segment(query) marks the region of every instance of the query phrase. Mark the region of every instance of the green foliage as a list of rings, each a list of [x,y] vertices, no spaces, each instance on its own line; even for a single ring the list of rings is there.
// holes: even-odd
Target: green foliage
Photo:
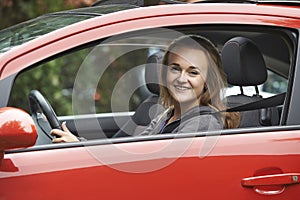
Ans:
[[[0,7],[0,17],[1,21],[0,26],[0,30],[18,23],[31,19],[46,13],[56,12],[58,11],[70,9],[78,7],[88,6],[85,0],[80,0],[26,0],[1,0]],[[91,4],[94,1],[90,1]]]
[[[73,115],[73,108],[76,107],[76,114],[82,114],[94,112],[110,112],[112,101],[111,96],[116,84],[123,75],[131,68],[144,64],[148,53],[147,49],[131,52],[123,56],[119,57],[125,50],[120,47],[115,46],[112,48],[107,48],[91,47],[70,53],[46,62],[38,66],[34,66],[30,69],[22,72],[17,76],[11,92],[9,102],[9,106],[19,107],[30,112],[28,101],[28,96],[31,90],[37,89],[42,93],[52,106],[58,115]],[[14,21],[13,23],[35,17],[44,13],[57,11],[65,9],[71,8],[70,4],[66,4],[65,1],[57,0],[5,0],[0,6],[0,15],[5,15],[8,17],[2,19],[1,27],[10,25]],[[128,106],[130,110],[134,110],[141,100],[141,98],[137,92],[133,94],[133,100],[130,100],[129,105],[124,100],[133,85],[125,83],[119,86],[120,93],[114,100],[118,111],[125,111]],[[103,75],[101,71],[106,65],[110,65]],[[74,91],[74,86],[75,80],[81,83],[75,87],[77,91]],[[78,72],[82,65],[86,65],[85,70]],[[72,100],[73,96],[77,99],[76,104]],[[96,49],[98,49],[96,53],[89,54]],[[133,80],[137,80],[137,77],[129,77]],[[92,105],[87,104],[87,101],[91,102],[92,99]],[[17,13],[12,15],[9,13]],[[101,74],[101,79],[98,75]]]
[[[74,79],[75,78],[74,74],[76,74],[79,66],[84,58],[85,52],[81,51],[74,55],[67,55],[57,59],[55,59],[32,69],[24,72],[19,75],[16,79],[12,90],[9,105],[22,108],[29,112],[29,106],[27,98],[31,90],[36,89],[40,91],[55,109],[58,115],[72,114],[72,107],[71,102],[72,94],[66,94],[66,90],[73,87]]]
[[[62,90],[69,86],[71,88],[74,80],[69,80],[65,77],[74,77],[70,75],[76,73],[72,67],[72,63],[77,62],[80,58],[80,56],[69,59],[57,59],[47,63],[33,70],[30,70],[20,75],[15,82],[10,99],[9,105],[19,107],[29,111],[29,107],[27,98],[29,93],[32,89],[38,89],[47,97],[51,96],[49,100],[53,107],[57,108],[58,114],[70,114],[72,109],[70,103],[71,96],[63,95]],[[34,18],[43,14],[74,8],[80,6],[87,6],[83,0],[78,0],[74,1],[70,0],[1,0],[0,7],[0,16],[1,18],[0,29],[2,29],[27,20]],[[55,66],[66,66],[68,70],[64,67],[60,68]],[[65,75],[63,80],[61,74]]]
[[[133,93],[132,88],[137,84],[140,74],[136,73],[129,73],[127,79],[116,87],[116,83],[131,69],[141,65],[145,63],[147,54],[147,49],[141,49],[136,51],[132,51],[121,56],[112,54],[119,52],[119,54],[124,51],[119,47],[114,46],[108,49],[106,48],[91,47],[70,53],[44,63],[29,70],[20,73],[15,80],[12,90],[9,102],[9,106],[18,107],[30,112],[29,106],[27,98],[30,91],[35,89],[41,92],[53,107],[58,116],[65,115],[81,114],[110,112],[112,111],[111,105],[114,101],[114,111],[122,111],[135,110],[142,99],[137,93],[131,94],[134,100],[128,102],[128,94]],[[117,95],[112,100],[112,92],[117,89]],[[98,98],[94,97],[99,94]],[[73,108],[77,109],[74,112]]]

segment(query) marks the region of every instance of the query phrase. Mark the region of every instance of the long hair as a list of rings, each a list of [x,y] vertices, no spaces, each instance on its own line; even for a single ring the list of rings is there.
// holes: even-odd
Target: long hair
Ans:
[[[171,43],[167,49],[162,61],[163,66],[161,71],[160,78],[160,100],[165,107],[173,107],[176,102],[170,93],[167,87],[166,79],[167,73],[167,69],[169,56],[175,48],[187,48],[198,49],[202,51],[206,56],[208,63],[209,63],[205,83],[204,89],[200,99],[199,105],[208,106],[212,108],[217,111],[221,111],[227,109],[222,100],[224,93],[223,89],[224,89],[227,83],[225,74],[222,67],[221,60],[218,50],[215,47],[209,40],[203,37],[196,35],[186,35],[176,39]],[[240,122],[240,118],[238,113],[234,113],[220,112],[222,117],[225,128],[237,128]]]

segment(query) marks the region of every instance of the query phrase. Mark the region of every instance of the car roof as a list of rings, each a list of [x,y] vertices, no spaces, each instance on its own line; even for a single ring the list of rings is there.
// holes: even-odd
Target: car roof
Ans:
[[[190,3],[245,3],[264,4],[282,4],[280,5],[289,4],[300,4],[299,0],[197,0],[199,1],[195,0]],[[129,4],[139,6],[159,5],[159,4],[163,3],[168,4],[184,4],[189,3],[189,1],[171,0],[127,0],[126,3]],[[98,0],[93,4],[94,6],[99,5],[103,5],[114,4],[123,3],[119,0]]]

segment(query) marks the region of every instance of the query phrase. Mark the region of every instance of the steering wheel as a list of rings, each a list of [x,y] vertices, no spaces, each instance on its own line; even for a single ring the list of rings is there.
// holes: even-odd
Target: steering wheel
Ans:
[[[41,109],[49,124],[52,129],[58,129],[62,130],[61,126],[57,117],[57,116],[52,107],[42,94],[37,90],[32,90],[29,95],[29,101],[30,109],[32,113],[32,115],[38,119],[39,114],[39,110]]]

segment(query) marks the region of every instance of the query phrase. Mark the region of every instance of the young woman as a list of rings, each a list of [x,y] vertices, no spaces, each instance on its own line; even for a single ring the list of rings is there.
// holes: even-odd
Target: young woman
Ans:
[[[233,128],[238,127],[240,121],[238,113],[234,113],[218,112],[226,109],[222,100],[222,91],[225,87],[226,81],[218,51],[210,41],[203,37],[195,35],[186,35],[174,40],[169,46],[163,59],[163,65],[161,75],[160,99],[162,104],[168,109],[161,115],[152,121],[150,125],[141,135],[165,133],[187,133],[214,130],[219,130],[225,128]]]
[[[219,130],[225,128],[234,128],[239,126],[239,115],[236,113],[218,112],[226,109],[222,101],[222,91],[226,83],[225,76],[221,64],[220,56],[217,50],[210,41],[203,37],[195,35],[185,35],[173,41],[169,46],[164,56],[162,66],[160,81],[160,100],[166,111],[153,120],[145,131],[140,134],[143,135],[169,133],[183,133],[200,132],[214,130]],[[65,124],[62,124],[63,131],[55,129],[50,134],[58,136],[52,142],[72,142],[80,140],[68,130]]]

